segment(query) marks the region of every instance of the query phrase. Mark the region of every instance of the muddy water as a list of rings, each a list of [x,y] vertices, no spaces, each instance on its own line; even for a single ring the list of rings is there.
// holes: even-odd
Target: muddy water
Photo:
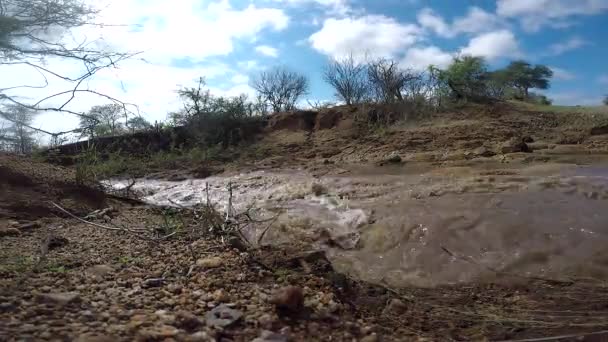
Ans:
[[[366,167],[352,168],[345,174],[316,178],[302,171],[262,171],[179,182],[142,180],[134,187],[145,194],[145,201],[161,204],[195,205],[207,199],[205,188],[209,183],[209,199],[221,208],[228,204],[228,183],[232,184],[235,210],[243,210],[253,203],[261,217],[281,215],[265,237],[262,243],[313,240],[325,229],[341,246],[330,248],[329,255],[336,267],[352,275],[369,281],[384,282],[396,287],[409,285],[429,286],[496,279],[497,271],[525,276],[567,279],[571,277],[608,280],[608,167],[582,167],[553,164],[505,168],[498,165],[468,167],[434,168],[427,165],[409,165],[391,168]],[[254,242],[260,233],[260,228],[246,232]],[[321,185],[314,193],[313,184]]]

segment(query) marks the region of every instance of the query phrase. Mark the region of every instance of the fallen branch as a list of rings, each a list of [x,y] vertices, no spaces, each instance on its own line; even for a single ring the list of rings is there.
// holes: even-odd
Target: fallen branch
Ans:
[[[141,239],[149,241],[158,241],[167,239],[175,235],[177,232],[172,233],[161,237],[155,238],[151,238],[143,236],[140,232],[136,231],[126,228],[117,227],[113,227],[97,223],[85,220],[71,213],[54,202],[49,202],[59,210],[64,213],[77,220],[83,223],[99,228],[112,231],[122,231],[127,232]]]

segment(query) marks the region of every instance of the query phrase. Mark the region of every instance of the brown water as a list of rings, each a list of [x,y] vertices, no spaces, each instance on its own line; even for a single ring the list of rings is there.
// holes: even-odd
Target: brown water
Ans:
[[[205,200],[205,182],[210,184],[210,199],[221,207],[227,205],[227,183],[232,182],[234,203],[238,211],[253,203],[264,218],[279,212],[280,217],[264,239],[264,243],[274,243],[313,238],[321,230],[327,230],[334,238],[347,237],[340,240],[342,248],[329,249],[329,254],[336,267],[356,277],[375,282],[386,282],[393,286],[427,286],[496,279],[497,271],[527,276],[557,278],[581,277],[608,280],[608,253],[604,250],[608,242],[608,168],[547,164],[499,169],[500,165],[441,168],[421,164],[389,168],[367,167],[351,168],[348,174],[316,178],[302,171],[255,172],[180,182],[145,180],[135,186],[147,194],[146,200],[153,203],[191,205]],[[321,184],[328,192],[317,196],[311,190],[313,184]],[[253,240],[257,240],[260,230],[252,229],[246,233]]]

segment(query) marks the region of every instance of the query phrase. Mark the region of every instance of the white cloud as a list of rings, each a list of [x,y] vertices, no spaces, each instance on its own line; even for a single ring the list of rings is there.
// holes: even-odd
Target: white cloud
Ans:
[[[237,64],[239,68],[244,69],[248,71],[261,69],[262,67],[257,60],[247,60],[245,61],[241,61],[237,63]]]
[[[463,33],[480,33],[494,30],[505,24],[497,16],[478,7],[474,6],[469,8],[466,16],[455,18],[452,24],[447,23],[444,18],[439,15],[430,8],[425,8],[420,11],[417,16],[418,21],[421,26],[429,30],[442,37],[451,38]]]
[[[567,40],[559,43],[552,44],[549,48],[549,53],[546,55],[560,55],[564,53],[584,46],[590,43],[579,37],[572,37]]]
[[[106,0],[105,3],[89,1],[102,10],[96,21],[109,25],[102,28],[88,26],[75,30],[67,37],[79,42],[85,36],[90,42],[101,36],[106,45],[117,51],[142,51],[141,57],[150,62],[146,63],[135,60],[126,61],[119,64],[119,69],[106,69],[91,79],[82,86],[140,106],[141,111],[149,120],[164,119],[167,112],[178,108],[179,104],[175,91],[181,85],[191,85],[200,76],[205,76],[210,82],[210,89],[225,95],[251,91],[243,77],[236,76],[230,67],[222,63],[210,63],[210,57],[224,56],[232,53],[237,42],[253,42],[262,34],[269,31],[282,31],[288,27],[290,18],[282,9],[261,7],[254,4],[239,9],[232,7],[228,0],[183,0],[172,2],[161,0]],[[20,84],[39,84],[42,78],[35,70],[14,66],[1,70],[0,88]],[[73,85],[50,77],[48,87],[41,90],[17,90],[10,95],[17,94],[35,101],[50,94],[70,89]],[[39,117],[37,123],[53,130],[66,130],[74,128],[75,120],[58,120],[56,115],[43,114]],[[83,94],[75,99],[68,108],[75,111],[85,111],[95,104],[108,103],[107,99]],[[69,61],[49,60],[45,66],[54,71],[59,70],[68,74],[76,74],[80,68]],[[179,60],[188,62],[189,68],[180,68],[174,63]],[[245,67],[252,69],[258,66],[256,61],[245,61]],[[228,84],[213,81],[216,76],[232,82]],[[56,98],[48,104],[56,105],[63,98]],[[216,87],[217,84],[225,84],[225,87]],[[137,24],[130,27],[123,24]]]
[[[469,8],[468,14],[464,17],[456,18],[453,24],[453,30],[457,32],[470,33],[475,33],[491,31],[505,24],[497,17],[497,16],[478,7],[473,6]]]
[[[393,57],[421,39],[421,29],[415,25],[400,23],[393,18],[377,15],[368,15],[355,18],[346,18],[340,19],[332,18],[325,20],[321,29],[309,37],[309,42],[314,49],[328,56],[339,58],[346,56],[352,53],[358,58],[368,57]]]
[[[341,14],[345,14],[352,10],[349,4],[349,0],[273,0],[276,2],[286,3],[287,4],[296,6],[309,5],[317,5],[323,7],[329,8],[335,13]]]
[[[575,74],[567,70],[557,67],[555,67],[551,66],[550,68],[553,72],[553,78],[560,80],[572,80],[576,78]]]
[[[608,10],[608,0],[537,0],[533,1],[529,0],[497,0],[497,14],[504,17],[515,18],[521,19],[522,26],[525,30],[533,32],[538,30],[543,26],[548,25],[554,27],[568,18],[577,15],[594,15],[602,12]]]
[[[461,53],[468,55],[485,57],[490,60],[496,59],[502,57],[518,57],[522,55],[520,51],[518,42],[513,34],[507,30],[501,30],[482,34],[472,38],[467,46],[461,49]]]
[[[443,51],[437,47],[433,46],[427,47],[412,47],[406,52],[405,56],[401,62],[401,66],[405,68],[411,68],[415,70],[425,70],[429,65],[433,65],[439,68],[445,68],[451,64],[453,57],[451,54]]]
[[[249,82],[249,78],[247,75],[239,74],[235,74],[231,79],[232,82],[236,84],[246,84]]]
[[[442,17],[437,14],[430,8],[424,8],[418,13],[417,17],[418,21],[422,27],[429,29],[441,36],[448,37],[453,36],[453,32],[450,27],[445,21]]]
[[[272,57],[274,58],[278,57],[278,49],[275,48],[267,45],[260,45],[255,48],[255,49],[257,52],[268,57]]]

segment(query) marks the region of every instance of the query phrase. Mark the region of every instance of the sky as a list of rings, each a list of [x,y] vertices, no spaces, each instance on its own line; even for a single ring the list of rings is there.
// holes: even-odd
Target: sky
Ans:
[[[329,101],[333,99],[333,90],[322,81],[321,73],[329,59],[353,54],[357,57],[388,57],[397,60],[403,68],[424,69],[430,64],[446,67],[454,55],[465,54],[485,57],[491,68],[500,68],[515,58],[549,66],[555,72],[551,88],[543,92],[557,104],[570,105],[599,105],[603,96],[608,92],[608,0],[312,0],[90,0],[102,10],[96,21],[108,26],[78,28],[63,38],[75,41],[88,40],[117,51],[142,52],[138,56],[100,73],[86,82],[86,87],[137,105],[141,114],[150,121],[164,120],[169,112],[180,107],[175,91],[181,86],[192,86],[199,77],[204,76],[212,92],[218,95],[255,94],[249,84],[252,76],[266,68],[279,64],[309,76],[311,88],[306,100]],[[24,67],[0,67],[0,88],[20,84],[38,85],[45,81],[38,72]],[[78,117],[64,113],[48,113],[37,117],[36,125],[48,131],[61,131],[77,127]],[[53,92],[70,89],[70,85],[51,77],[45,89],[19,89],[11,94],[35,101]],[[107,103],[105,99],[93,96],[80,96],[68,107],[75,111],[85,111],[93,105]],[[74,75],[80,71],[79,66],[62,60],[48,60],[45,64],[52,70]]]

